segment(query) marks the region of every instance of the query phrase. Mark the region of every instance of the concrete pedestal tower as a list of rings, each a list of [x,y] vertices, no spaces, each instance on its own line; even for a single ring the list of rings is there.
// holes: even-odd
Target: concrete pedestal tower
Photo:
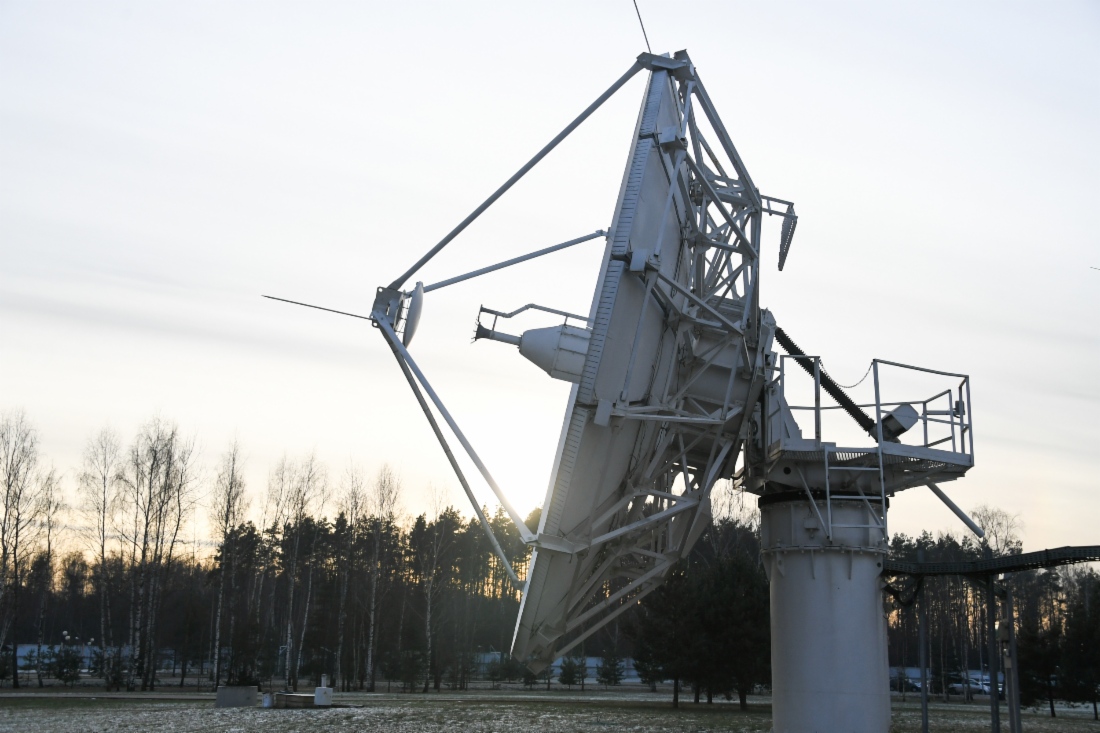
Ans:
[[[817,511],[805,493],[787,492],[760,498],[763,561],[770,581],[771,615],[773,732],[778,733],[887,733],[890,723],[889,677],[885,615],[882,598],[882,563],[887,551],[881,508],[857,496],[831,496],[832,539],[828,538]]]

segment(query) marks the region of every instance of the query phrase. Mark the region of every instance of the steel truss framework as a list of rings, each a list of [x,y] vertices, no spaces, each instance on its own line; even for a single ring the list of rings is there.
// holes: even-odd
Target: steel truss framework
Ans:
[[[895,560],[885,560],[883,567],[884,575],[909,575],[919,577],[934,575],[986,576],[1021,572],[1087,562],[1100,562],[1100,546],[1069,546],[1004,556],[992,557],[974,561],[940,562],[914,562]]]
[[[779,266],[785,261],[796,222],[792,203],[759,195],[687,53],[671,57],[642,54],[627,73],[405,274],[379,291],[370,317],[387,340],[487,532],[492,535],[428,402],[433,404],[516,524],[524,541],[535,548],[512,652],[536,669],[563,655],[657,586],[698,537],[709,521],[710,493],[718,480],[732,476],[769,368],[774,320],[759,307],[761,223],[764,213],[783,216]],[[399,290],[408,279],[636,73],[649,69],[650,79],[615,220],[608,235],[602,284],[587,325],[591,344],[566,427],[565,443],[538,533],[526,527],[406,349],[401,334],[412,293]],[[572,442],[586,429],[615,431],[624,454],[624,472],[608,476],[598,497],[587,497],[583,522],[567,522],[554,502],[568,500]],[[629,357],[610,366],[600,365],[609,336],[632,339]],[[640,306],[627,317],[615,311],[615,292],[640,291]],[[654,222],[638,198],[657,189],[664,195],[660,218]],[[561,576],[563,563],[571,567],[565,589],[539,585],[551,569]],[[419,290],[425,291],[522,261],[524,256]],[[494,538],[493,545],[507,566],[507,561]],[[523,614],[535,616],[526,627]]]

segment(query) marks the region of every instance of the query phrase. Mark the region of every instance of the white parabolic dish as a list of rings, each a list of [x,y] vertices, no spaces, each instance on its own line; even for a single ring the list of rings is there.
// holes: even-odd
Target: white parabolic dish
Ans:
[[[756,296],[762,203],[716,115],[685,53],[650,72],[587,324],[591,336],[583,370],[571,393],[513,640],[512,654],[538,671],[657,587],[710,521],[709,492],[719,478],[731,478],[744,437],[745,417],[758,401],[775,323],[767,312],[761,314]],[[724,154],[719,158],[704,138],[695,116],[698,109]]]

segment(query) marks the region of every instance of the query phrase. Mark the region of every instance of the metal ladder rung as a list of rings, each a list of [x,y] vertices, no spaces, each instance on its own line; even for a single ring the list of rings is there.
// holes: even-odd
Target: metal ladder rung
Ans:
[[[877,466],[857,466],[831,465],[829,458],[831,452],[827,449],[823,451],[823,459],[825,466],[826,502],[830,537],[836,529],[864,529],[882,532],[885,539],[886,534],[885,515],[885,499],[881,496],[860,496],[861,500],[866,502],[868,509],[877,504],[883,510],[883,520],[881,524],[877,522],[868,524],[840,524],[832,522],[832,496],[829,483],[829,476],[831,471],[853,471],[874,472],[879,474],[880,486],[882,487],[884,464],[881,445],[877,445],[876,450]],[[877,381],[876,383],[876,400],[877,398]]]

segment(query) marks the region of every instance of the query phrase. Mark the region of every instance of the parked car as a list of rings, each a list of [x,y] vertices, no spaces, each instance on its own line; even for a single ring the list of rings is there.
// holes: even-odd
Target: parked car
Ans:
[[[990,691],[987,683],[977,678],[970,678],[969,683],[969,691],[971,695],[989,695]],[[951,694],[958,694],[962,695],[967,693],[967,681],[965,679],[954,681],[948,685],[948,692]]]
[[[891,691],[899,692],[903,691],[910,692],[920,692],[920,680],[915,680],[905,677],[892,677],[890,680],[890,687]]]

